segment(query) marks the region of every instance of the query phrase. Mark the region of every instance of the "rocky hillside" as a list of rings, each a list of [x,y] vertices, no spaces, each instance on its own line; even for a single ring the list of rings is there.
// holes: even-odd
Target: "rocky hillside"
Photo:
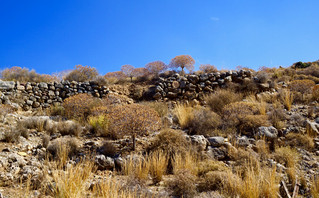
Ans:
[[[319,193],[319,122],[318,87],[313,80],[305,79],[294,79],[282,71],[256,73],[245,71],[181,76],[177,74],[166,78],[160,78],[154,90],[155,100],[142,100],[150,88],[135,84],[99,86],[93,82],[85,83],[68,82],[56,83],[34,83],[0,82],[1,95],[0,120],[0,197],[317,197]],[[138,95],[136,90],[143,90]],[[283,72],[282,77],[277,73]]]

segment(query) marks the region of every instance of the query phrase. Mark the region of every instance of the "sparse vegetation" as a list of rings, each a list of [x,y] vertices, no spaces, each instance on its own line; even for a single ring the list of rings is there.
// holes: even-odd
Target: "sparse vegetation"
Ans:
[[[294,197],[318,197],[318,127],[319,111],[318,107],[317,63],[306,63],[307,67],[294,66],[289,68],[269,68],[263,67],[257,72],[245,68],[245,71],[218,71],[214,65],[201,65],[201,71],[192,73],[194,61],[184,56],[173,58],[170,66],[181,69],[183,74],[186,67],[192,75],[179,75],[167,70],[166,64],[160,61],[150,62],[145,68],[123,67],[123,72],[112,72],[101,77],[94,68],[79,66],[66,77],[69,81],[97,81],[99,85],[89,82],[82,83],[89,87],[108,85],[108,90],[88,93],[90,88],[83,93],[74,95],[70,93],[59,102],[45,95],[41,97],[25,97],[20,100],[31,103],[38,100],[49,101],[47,107],[25,108],[25,103],[11,102],[0,92],[0,110],[0,132],[1,142],[0,185],[5,189],[11,189],[19,179],[19,191],[25,192],[21,197],[38,193],[42,196],[55,197],[208,197]],[[147,97],[145,93],[163,93],[160,89],[167,89],[172,95],[183,92],[189,92],[189,98],[179,95],[175,98],[163,97],[155,101]],[[213,80],[214,75],[234,77],[240,73],[246,77],[234,79],[231,83]],[[54,82],[38,90],[50,89],[53,95]],[[155,91],[152,85],[158,80],[162,87]],[[77,89],[76,82],[69,82],[70,89]],[[182,86],[178,78],[185,80],[191,78]],[[209,85],[212,89],[204,89],[203,81]],[[22,79],[18,74],[13,73],[11,77]],[[164,83],[162,78],[167,78],[171,80]],[[174,84],[177,88],[170,87],[169,83]],[[264,134],[260,135],[261,125]],[[30,78],[32,72],[27,71]]]

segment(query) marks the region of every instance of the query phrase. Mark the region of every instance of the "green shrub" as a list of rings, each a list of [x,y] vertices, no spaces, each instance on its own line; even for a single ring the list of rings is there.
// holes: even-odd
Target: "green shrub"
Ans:
[[[99,136],[110,137],[111,137],[108,129],[109,127],[109,120],[106,114],[103,114],[95,116],[90,116],[88,120],[89,125],[92,127],[94,133]]]

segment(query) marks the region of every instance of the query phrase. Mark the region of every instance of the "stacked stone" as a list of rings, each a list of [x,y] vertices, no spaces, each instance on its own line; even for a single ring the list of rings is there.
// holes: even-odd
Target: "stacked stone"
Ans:
[[[12,98],[12,102],[16,98],[20,98],[23,100],[22,104],[18,103],[24,109],[37,108],[41,107],[46,108],[53,104],[58,104],[63,102],[63,100],[73,95],[81,93],[86,93],[91,94],[95,97],[104,97],[108,92],[107,86],[99,86],[97,82],[93,81],[87,82],[79,82],[71,81],[73,82],[66,81],[45,83],[43,82],[40,83],[30,82],[23,84],[18,82],[8,81],[0,81],[0,91],[2,91],[4,96],[1,98]],[[1,100],[0,102],[4,104],[4,100]]]
[[[214,73],[206,73],[198,75],[189,75],[181,76],[178,74],[174,74],[173,76],[166,78],[160,78],[156,86],[155,92],[154,99],[158,100],[163,99],[165,100],[170,99],[178,99],[182,100],[186,99],[188,100],[197,99],[201,99],[204,94],[211,92],[218,87],[223,87],[228,82],[242,83],[242,82],[251,80],[252,76],[251,71],[241,70],[239,71],[216,72]]]

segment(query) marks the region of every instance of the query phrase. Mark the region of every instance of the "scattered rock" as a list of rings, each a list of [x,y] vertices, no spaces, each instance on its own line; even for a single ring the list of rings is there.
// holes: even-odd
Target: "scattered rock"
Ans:
[[[113,170],[115,167],[114,159],[110,157],[106,157],[105,155],[97,155],[95,158],[95,163],[98,167],[99,170]]]

